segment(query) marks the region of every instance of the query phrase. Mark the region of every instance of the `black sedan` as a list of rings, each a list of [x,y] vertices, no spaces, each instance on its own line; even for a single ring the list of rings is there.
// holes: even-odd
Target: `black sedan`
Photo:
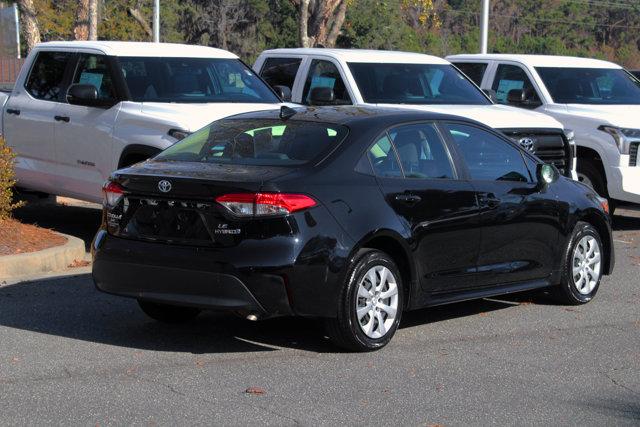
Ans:
[[[361,351],[381,348],[392,339],[404,310],[547,287],[565,304],[583,304],[594,298],[603,275],[610,274],[615,263],[607,201],[585,186],[561,176],[555,167],[545,164],[501,134],[478,123],[458,117],[403,110],[340,107],[283,109],[249,113],[216,121],[148,161],[114,173],[105,187],[104,220],[93,244],[93,277],[99,290],[136,299],[146,314],[161,321],[183,321],[196,316],[203,309],[230,310],[252,320],[276,316],[305,316],[325,319],[329,336],[341,347]]]

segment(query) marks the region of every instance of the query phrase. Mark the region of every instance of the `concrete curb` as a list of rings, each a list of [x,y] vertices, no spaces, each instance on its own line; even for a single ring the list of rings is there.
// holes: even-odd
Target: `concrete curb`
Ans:
[[[76,260],[85,260],[85,245],[84,241],[76,237],[60,233],[57,233],[67,238],[67,243],[63,245],[50,248],[35,252],[4,256],[0,256],[0,280],[7,280],[17,277],[40,273],[64,270]]]

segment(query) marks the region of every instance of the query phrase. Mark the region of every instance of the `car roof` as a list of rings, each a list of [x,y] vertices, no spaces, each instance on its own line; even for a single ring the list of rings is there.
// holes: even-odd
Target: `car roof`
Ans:
[[[471,123],[479,123],[473,120],[459,116],[402,108],[364,106],[327,106],[323,107],[297,106],[293,109],[297,113],[287,120],[296,121],[305,121],[327,123],[350,126],[366,122],[368,126],[385,127],[397,122],[448,120],[461,120]],[[280,109],[272,109],[253,112],[243,113],[225,118],[227,119],[280,119]]]
[[[112,41],[57,41],[51,42],[41,43],[37,45],[37,49],[61,49],[65,50],[82,49],[95,49],[100,51],[107,55],[114,56],[162,57],[222,58],[233,59],[239,58],[234,54],[224,50],[204,46],[168,43],[134,42]]]
[[[387,63],[405,63],[428,64],[440,64],[447,65],[449,62],[439,57],[419,53],[383,50],[349,49],[309,48],[285,48],[281,49],[273,49],[264,51],[262,55],[280,55],[284,54],[293,55],[312,55],[316,56],[321,55],[343,60],[347,62],[364,62]]]
[[[447,60],[454,62],[462,60],[498,60],[519,62],[534,67],[549,67],[572,68],[601,68],[618,69],[623,68],[616,64],[611,62],[596,59],[577,57],[549,55],[506,54],[462,54],[446,56]]]

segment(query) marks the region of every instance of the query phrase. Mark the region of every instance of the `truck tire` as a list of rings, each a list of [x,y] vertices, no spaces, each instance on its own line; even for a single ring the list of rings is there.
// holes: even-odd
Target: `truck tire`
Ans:
[[[595,161],[591,159],[579,159],[577,167],[578,180],[593,189],[600,196],[608,199],[609,204],[610,214],[613,215],[616,205],[615,201],[609,197],[605,177],[603,176],[601,168],[597,165]]]

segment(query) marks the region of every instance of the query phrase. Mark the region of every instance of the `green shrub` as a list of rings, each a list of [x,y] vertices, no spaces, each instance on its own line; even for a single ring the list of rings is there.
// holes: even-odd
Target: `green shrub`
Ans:
[[[20,206],[22,203],[15,203],[13,195],[13,187],[15,183],[14,164],[15,155],[9,147],[5,144],[4,140],[0,137],[0,220],[10,218],[12,210]]]

